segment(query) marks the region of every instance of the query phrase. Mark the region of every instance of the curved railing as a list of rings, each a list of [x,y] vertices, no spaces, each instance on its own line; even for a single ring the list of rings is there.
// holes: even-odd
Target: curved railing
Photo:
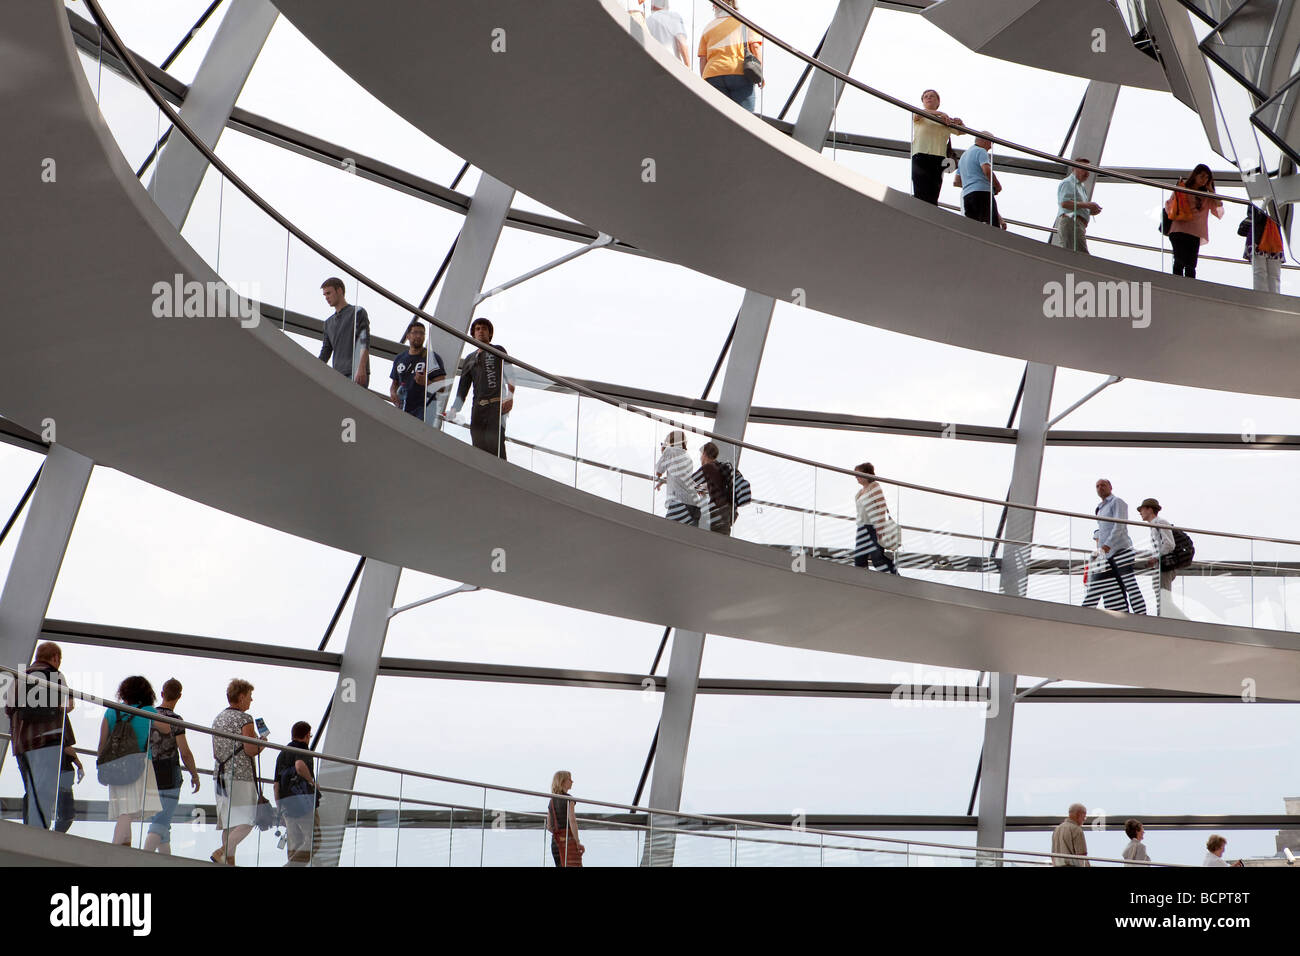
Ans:
[[[1012,515],[1034,513],[1036,524],[1032,540],[1004,536],[1006,501],[934,488],[883,475],[891,516],[903,526],[900,562],[912,577],[1060,603],[1099,602],[1114,607],[1138,607],[1210,622],[1293,630],[1300,619],[1300,591],[1290,579],[1300,575],[1300,541],[1194,529],[1199,573],[1181,575],[1175,595],[1161,596],[1157,567],[1137,568],[1133,585],[1119,597],[1105,583],[1105,569],[1089,559],[1096,520],[1092,514],[1042,507],[1013,506]],[[743,452],[743,469],[759,502],[740,511],[732,536],[790,550],[792,569],[816,555],[843,558],[855,551],[856,523],[852,507],[858,479],[851,462],[844,466],[821,463],[714,433],[704,418],[678,420],[622,403],[510,354],[510,363],[564,389],[516,396],[518,407],[492,441],[511,454],[512,441],[529,445],[529,468],[583,490],[661,515],[666,506],[651,477],[663,441],[672,430],[716,441],[726,455]],[[153,144],[169,123],[181,132],[211,163],[210,180],[195,204],[182,234],[231,287],[260,291],[244,298],[278,303],[285,315],[301,302],[305,309],[320,309],[316,294],[323,277],[338,272],[346,280],[350,301],[370,311],[372,328],[398,338],[414,316],[463,343],[479,344],[352,267],[302,231],[257,194],[194,134],[147,78],[95,1],[86,2],[107,41],[151,103]],[[1139,564],[1150,527],[1134,518],[1116,523],[1130,529]]]
[[[267,741],[256,772],[263,794],[279,812],[268,816],[266,829],[253,828],[236,849],[237,865],[281,866],[298,835],[306,835],[305,854],[314,865],[391,866],[553,865],[545,822],[550,793],[462,779],[367,761],[313,753],[311,770],[319,793],[318,826],[293,825],[296,818],[311,817],[312,798],[276,798],[274,760],[290,746]],[[1052,864],[1053,853],[901,839],[808,827],[795,818],[787,825],[711,815],[659,810],[572,795],[580,837],[587,850],[583,864],[605,866],[664,865],[689,866],[790,865],[919,866],[974,865],[1042,866]],[[179,790],[167,791],[168,781],[136,784],[154,769],[140,755],[95,763],[96,750],[76,747],[74,742],[98,741],[109,709],[185,730],[191,751],[210,753],[215,739],[249,743],[251,738],[133,707],[0,664],[0,695],[9,703],[72,705],[56,746],[74,748],[84,766],[85,778],[46,776],[34,788],[43,808],[58,808],[60,786],[74,802],[70,833],[110,840],[113,835],[139,849],[155,848],[148,835],[152,823],[157,842],[167,842],[174,856],[207,859],[222,843],[221,831],[245,819],[238,809],[229,811],[209,801],[215,782],[211,768],[200,769],[197,791],[184,767]],[[1122,866],[1127,861],[1099,856],[1069,857],[1077,862]],[[111,788],[97,779],[111,774],[131,780]],[[232,771],[224,767],[221,781],[231,790]]]
[[[840,87],[864,94],[875,102],[903,111],[910,117],[930,117],[926,110],[865,83],[811,55],[759,24],[724,1],[716,5],[749,30],[751,40],[761,39],[766,69],[790,67],[790,63],[780,63],[780,56],[792,58],[796,67],[786,72],[803,72],[780,113],[783,118],[802,90],[809,88],[807,77],[812,70],[830,78]],[[982,136],[1010,153],[1060,165],[1067,175],[1072,168],[1086,170],[1094,176],[1094,195],[1097,177],[1104,177],[1107,181],[1140,186],[1159,191],[1161,207],[1175,192],[1204,198],[1206,194],[1092,162],[1084,162],[1025,144],[966,124],[951,122],[946,124],[955,136]],[[700,41],[709,24],[696,16],[693,9],[688,25],[691,61],[687,68],[700,73],[697,55]],[[1088,235],[1088,242],[1123,245],[1162,253],[1162,258],[1169,250],[1167,243],[1157,247]],[[1233,209],[1243,210],[1252,205],[1251,200],[1215,192],[1212,197],[1225,204],[1225,215]],[[1056,232],[1054,227],[1013,221],[1004,216],[1008,224],[1035,231]],[[1237,157],[1236,166],[1248,170],[1260,166],[1261,158]],[[830,140],[833,149],[838,139],[837,125],[840,108],[836,105]],[[990,150],[990,165],[995,176],[1002,161]],[[1247,260],[1202,256],[1217,261],[1245,264]],[[1229,218],[1227,222],[1211,229],[1235,228],[1236,221]],[[957,112],[941,105],[951,116]],[[1274,197],[1271,203],[1276,210],[1277,204]]]

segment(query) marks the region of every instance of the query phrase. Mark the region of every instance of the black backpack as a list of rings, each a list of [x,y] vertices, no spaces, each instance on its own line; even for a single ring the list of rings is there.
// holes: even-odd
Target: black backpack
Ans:
[[[316,798],[315,802],[318,806],[321,798],[314,786],[299,774],[296,769],[296,761],[301,758],[310,763],[310,755],[300,757],[299,752],[289,751],[292,760],[286,768],[281,771],[277,779],[281,801],[291,797],[305,797],[315,794]]]
[[[140,777],[144,768],[145,752],[141,750],[133,724],[135,719],[146,719],[118,711],[114,724],[103,747],[99,751],[96,761],[98,782],[103,785],[118,786],[132,783]]]
[[[1175,527],[1172,531],[1174,539],[1174,549],[1167,554],[1161,556],[1160,566],[1162,571],[1177,570],[1190,565],[1193,561],[1195,553],[1195,547],[1189,535]]]
[[[737,519],[739,509],[748,505],[752,502],[752,490],[749,482],[743,475],[728,462],[719,462],[719,468],[722,474],[725,488],[725,498],[729,502],[731,522],[734,523]]]

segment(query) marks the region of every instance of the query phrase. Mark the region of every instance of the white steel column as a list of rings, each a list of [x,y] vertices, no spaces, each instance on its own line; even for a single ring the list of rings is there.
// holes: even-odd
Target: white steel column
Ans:
[[[670,659],[649,798],[650,808],[673,810],[679,809],[695,701],[698,687],[705,635],[700,632],[674,630]],[[676,825],[676,818],[652,814],[651,823],[655,830],[646,840],[642,865],[672,866],[675,846],[675,835],[668,831]]]
[[[343,651],[335,694],[331,706],[329,722],[322,744],[322,753],[353,759],[359,758],[388,627],[389,613],[395,598],[401,568],[370,559],[366,563],[358,589],[346,645]],[[321,843],[314,856],[314,866],[337,866],[352,799],[347,794],[325,793],[320,807]],[[352,765],[321,761],[317,776],[322,787],[351,791],[357,774]]]
[[[705,634],[675,631],[650,791],[650,807],[663,810],[679,810]],[[713,431],[731,438],[744,439],[758,372],[776,300],[746,290],[729,354]],[[815,69],[794,130],[794,138],[807,147],[822,151],[844,85]],[[823,47],[822,62],[846,72],[851,68],[876,0],[840,0]],[[654,865],[671,865],[674,851],[673,834],[666,833],[651,844]],[[734,446],[720,447],[721,456],[735,463],[739,457]]]
[[[515,189],[482,172],[447,270],[433,315],[441,321],[466,333],[472,321],[475,300],[481,290],[515,193]],[[450,379],[455,377],[464,345],[462,341],[436,328],[430,328],[427,346],[441,357]]]
[[[1014,709],[1015,673],[990,674],[990,706],[985,725],[981,763],[977,846],[1000,847],[1004,845]],[[1037,505],[1056,366],[1030,362],[1027,368],[1008,502]],[[1072,158],[1088,158],[1094,166],[1100,164],[1119,90],[1118,84],[1090,81],[1076,133]],[[1027,565],[1031,550],[1028,543],[1003,546],[1001,582],[1002,592],[1022,597],[1027,594]],[[1035,528],[1035,511],[1008,507],[1004,537],[1011,542],[1032,542]],[[983,861],[1000,865],[1000,859]],[[1095,186],[1095,175],[1088,182]]]
[[[30,662],[39,639],[59,572],[93,466],[92,461],[56,443],[50,447],[36,490],[28,505],[28,513],[0,597],[0,663],[20,669]],[[0,732],[8,733],[10,723],[0,707]],[[0,768],[10,748],[0,745]],[[76,661],[69,658],[64,662],[76,669]]]
[[[242,89],[279,13],[269,0],[229,0],[230,5],[201,63],[179,113],[208,147],[213,148],[224,129]],[[208,166],[207,159],[183,136],[174,133],[160,152],[150,188],[157,203],[172,224],[179,230],[184,224]]]
[[[758,373],[776,301],[771,297],[746,290],[738,316],[736,331],[729,353],[723,380],[714,432],[743,440]],[[822,152],[844,87],[842,83],[814,68],[792,137],[804,146]],[[844,72],[850,70],[875,5],[875,0],[841,0],[829,28],[820,59],[825,63]],[[721,456],[734,464],[739,460],[738,450],[732,446],[720,447]]]

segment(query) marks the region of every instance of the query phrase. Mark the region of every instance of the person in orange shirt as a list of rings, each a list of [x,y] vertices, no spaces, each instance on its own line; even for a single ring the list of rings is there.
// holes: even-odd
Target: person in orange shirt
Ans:
[[[762,63],[762,39],[715,5],[715,17],[701,35],[698,51],[701,75],[704,79],[731,99],[751,112],[757,109],[756,87],[756,83],[745,75],[745,56],[748,51]],[[741,6],[734,0],[731,4],[737,11]]]

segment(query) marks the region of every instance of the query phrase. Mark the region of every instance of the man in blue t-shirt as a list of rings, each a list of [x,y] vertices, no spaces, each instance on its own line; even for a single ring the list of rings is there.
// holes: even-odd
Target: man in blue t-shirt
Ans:
[[[964,151],[958,163],[958,179],[954,182],[962,187],[963,212],[967,217],[1006,229],[1006,225],[998,213],[995,196],[1001,189],[1000,181],[992,171],[989,150],[992,144],[986,133],[976,138],[974,146]]]
[[[436,407],[437,392],[426,387],[446,380],[446,373],[441,358],[435,353],[424,348],[425,332],[423,325],[417,321],[411,324],[403,341],[409,347],[394,360],[391,375],[390,398],[397,407],[418,418],[433,423],[437,420]],[[430,405],[426,418],[426,402]]]

